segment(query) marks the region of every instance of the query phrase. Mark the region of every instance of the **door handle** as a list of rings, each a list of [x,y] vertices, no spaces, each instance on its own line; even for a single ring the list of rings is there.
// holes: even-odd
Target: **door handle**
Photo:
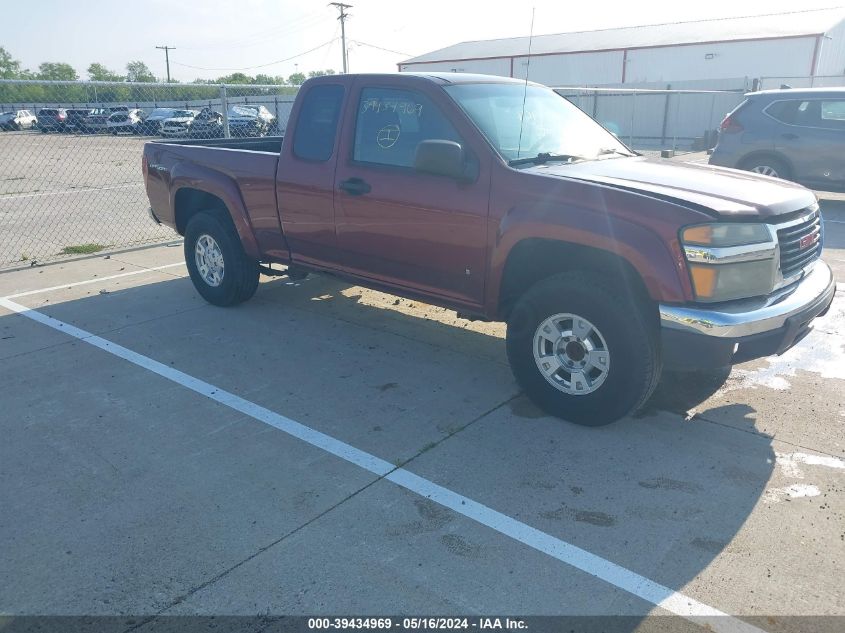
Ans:
[[[350,178],[341,182],[339,186],[340,189],[351,195],[362,195],[370,192],[372,187],[361,178]]]
[[[796,134],[790,133],[785,133],[781,135],[782,138],[790,140],[794,140],[799,138],[800,137]]]

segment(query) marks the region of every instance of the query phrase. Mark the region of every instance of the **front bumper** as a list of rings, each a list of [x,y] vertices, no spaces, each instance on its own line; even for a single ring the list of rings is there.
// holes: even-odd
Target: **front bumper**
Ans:
[[[811,320],[827,312],[837,288],[829,265],[818,260],[800,281],[767,297],[728,302],[710,306],[706,308],[670,305],[659,305],[664,364],[669,369],[701,369],[721,367],[769,355],[782,354],[809,333]]]

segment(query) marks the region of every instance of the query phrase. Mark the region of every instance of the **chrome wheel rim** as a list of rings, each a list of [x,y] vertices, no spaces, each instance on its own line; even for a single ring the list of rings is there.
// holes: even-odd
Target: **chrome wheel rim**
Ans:
[[[195,250],[195,260],[198,272],[205,283],[212,287],[217,287],[222,283],[224,275],[224,261],[221,249],[215,239],[207,234],[203,234],[197,239]]]
[[[757,165],[751,169],[752,172],[767,176],[774,177],[779,177],[778,172],[772,167],[768,165]]]
[[[571,395],[588,395],[599,389],[606,379],[610,368],[610,354],[604,337],[595,325],[581,316],[569,313],[560,313],[549,317],[540,324],[535,333],[533,343],[533,353],[538,369],[549,384],[564,393]]]

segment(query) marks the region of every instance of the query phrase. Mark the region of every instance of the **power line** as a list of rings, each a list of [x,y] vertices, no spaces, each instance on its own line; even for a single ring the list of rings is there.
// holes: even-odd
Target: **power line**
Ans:
[[[316,13],[299,17],[284,24],[247,35],[242,39],[234,39],[224,40],[211,44],[181,48],[188,50],[221,50],[245,48],[255,46],[277,38],[281,34],[292,31],[303,32],[314,28],[322,23],[325,17]]]
[[[325,66],[327,62],[328,58],[332,51],[332,46],[329,46],[324,54],[321,64],[321,66]],[[337,40],[337,36],[340,29],[340,24],[338,24],[333,35],[333,40]]]
[[[383,51],[405,56],[410,57],[415,56],[409,53],[397,51],[390,49],[381,47],[357,40],[350,40],[350,42],[359,45],[361,45],[376,49]]]
[[[157,46],[154,48],[166,51],[165,52],[166,59],[167,79],[168,84],[171,82],[170,69],[169,54],[169,50],[175,50],[175,47],[166,46],[166,45],[164,46]]]
[[[250,70],[259,68],[263,68],[292,60],[310,53],[330,45],[338,39],[336,38],[331,40],[311,49],[284,59],[278,60],[264,64],[254,66],[237,68],[216,68],[202,67],[186,64],[174,62],[173,64],[197,70],[216,71],[237,71]]]
[[[344,74],[348,73],[348,53],[346,44],[345,27],[345,22],[348,15],[345,11],[347,9],[352,8],[352,5],[345,4],[341,2],[331,2],[328,6],[336,6],[339,10],[339,15],[338,19],[340,22],[341,27],[342,49],[342,65]]]

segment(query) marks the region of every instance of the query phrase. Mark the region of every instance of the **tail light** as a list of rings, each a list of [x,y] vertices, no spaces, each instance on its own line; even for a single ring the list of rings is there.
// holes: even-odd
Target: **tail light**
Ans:
[[[142,174],[145,180],[146,180],[148,173],[148,163],[147,158],[145,154],[142,154]]]
[[[720,129],[720,133],[738,133],[743,131],[743,127],[736,119],[733,115],[729,115],[721,122]]]

